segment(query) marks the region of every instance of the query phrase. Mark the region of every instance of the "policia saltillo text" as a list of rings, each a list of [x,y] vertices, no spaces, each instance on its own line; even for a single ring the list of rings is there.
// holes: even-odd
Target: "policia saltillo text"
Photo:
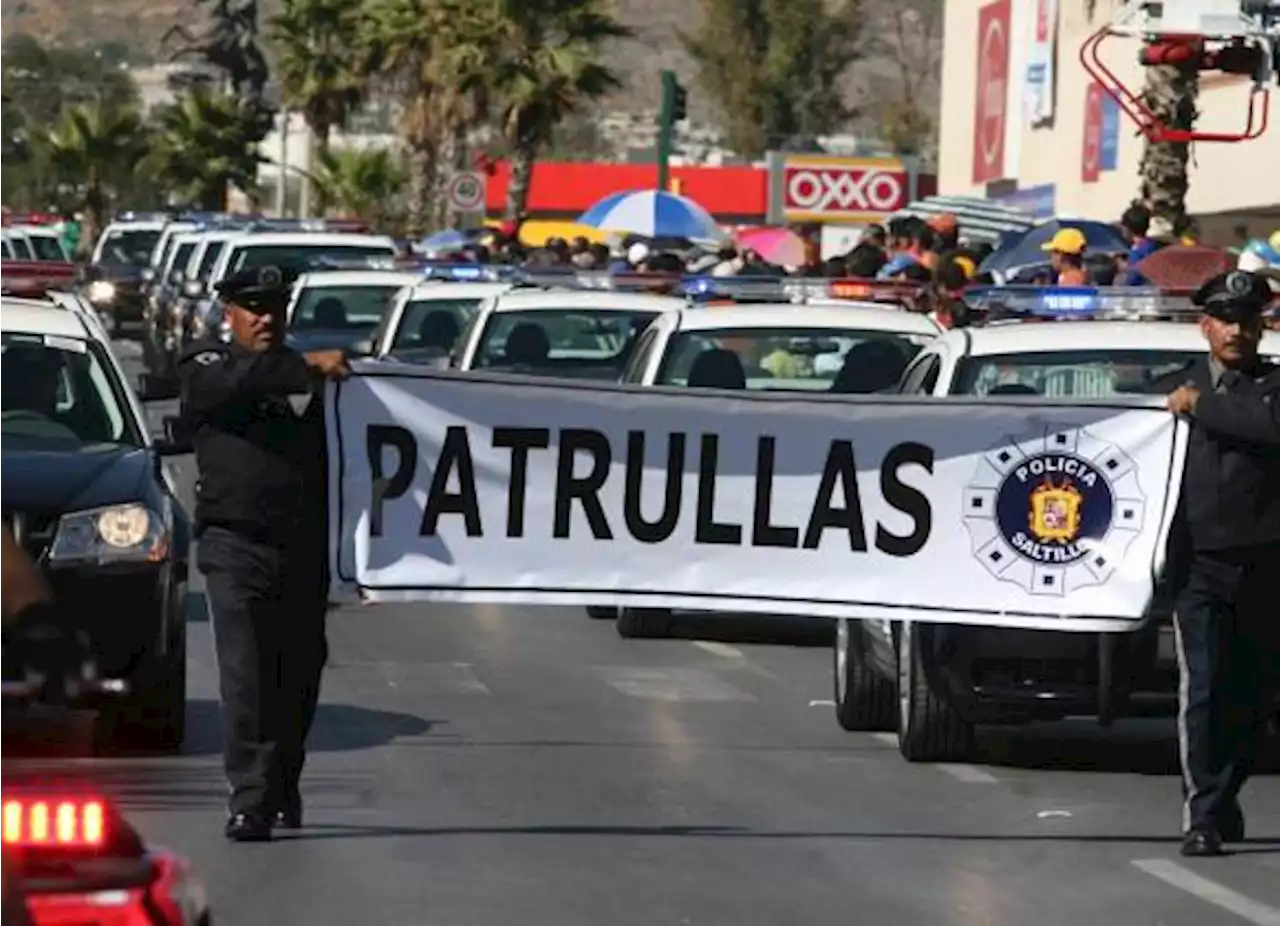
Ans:
[[[644,517],[641,495],[646,440],[655,436],[631,430],[619,455],[625,458],[622,523],[638,543],[663,543],[675,532],[681,511],[685,472],[691,444],[696,446],[697,483],[694,543],[713,545],[817,549],[827,529],[845,530],[852,552],[867,552],[870,544],[886,555],[905,557],[916,553],[927,543],[933,522],[929,498],[900,479],[900,470],[911,465],[933,472],[934,450],[920,443],[904,442],[891,447],[880,464],[880,490],[886,503],[911,518],[914,527],[905,535],[894,534],[877,522],[872,531],[864,521],[858,485],[855,446],[848,440],[831,440],[818,486],[807,516],[799,523],[779,523],[771,509],[775,463],[775,438],[763,435],[757,441],[753,519],[748,533],[746,526],[715,520],[715,503],[719,441],[717,434],[666,434],[666,483],[660,515],[652,519]],[[505,536],[524,538],[528,464],[531,454],[550,450],[554,435],[557,448],[552,539],[569,539],[572,505],[579,504],[595,540],[613,540],[616,520],[612,525],[599,498],[617,452],[606,435],[593,429],[498,427],[492,430],[491,448],[511,452]],[[464,426],[449,426],[446,432],[428,489],[419,531],[421,536],[435,536],[443,516],[460,516],[468,537],[481,537],[484,533],[477,490],[471,440]],[[366,447],[372,478],[370,535],[383,536],[384,507],[413,486],[420,454],[413,433],[399,426],[379,424],[367,426]],[[394,447],[398,458],[394,472],[384,472],[383,450]],[[591,460],[586,475],[575,475],[575,461],[580,453]],[[837,490],[844,503],[836,504]]]

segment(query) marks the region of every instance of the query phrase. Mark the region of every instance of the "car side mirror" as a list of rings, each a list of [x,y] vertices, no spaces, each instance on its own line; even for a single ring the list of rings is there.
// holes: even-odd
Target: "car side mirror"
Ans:
[[[189,454],[193,452],[193,436],[185,419],[176,415],[163,417],[164,437],[153,440],[153,446],[158,455],[162,457]]]
[[[138,387],[138,397],[144,403],[170,400],[179,398],[179,389],[176,380],[149,373],[139,374]]]
[[[183,294],[189,298],[198,298],[203,294],[204,290],[203,284],[197,280],[192,280],[186,282],[183,286]]]
[[[152,282],[155,278],[155,270],[151,267],[147,267],[142,270],[141,275],[141,279],[146,283]]]
[[[361,339],[350,345],[349,351],[353,356],[362,357],[371,357],[374,352],[374,346],[371,339]]]

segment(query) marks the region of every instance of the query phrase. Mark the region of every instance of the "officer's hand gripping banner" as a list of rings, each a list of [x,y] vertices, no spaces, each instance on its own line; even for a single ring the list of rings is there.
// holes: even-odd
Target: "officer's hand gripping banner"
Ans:
[[[1089,631],[1132,629],[1153,598],[1180,483],[1187,428],[1151,400],[1081,404],[1003,398],[932,400],[895,396],[839,397],[803,394],[695,392],[529,379],[507,380],[360,363],[360,373],[328,391],[331,550],[334,582],[370,601],[439,601],[606,605],[914,620]]]

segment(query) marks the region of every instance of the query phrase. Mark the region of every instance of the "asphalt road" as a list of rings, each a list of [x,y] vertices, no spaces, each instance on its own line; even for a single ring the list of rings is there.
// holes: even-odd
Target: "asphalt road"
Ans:
[[[146,834],[191,856],[207,880],[218,922],[237,926],[524,923],[550,926],[696,924],[960,924],[1012,926],[1280,924],[1280,780],[1256,778],[1243,795],[1252,840],[1231,857],[1191,862],[1178,858],[1179,786],[1172,723],[1126,723],[1108,732],[1077,722],[982,734],[981,765],[907,765],[887,736],[843,734],[831,711],[829,638],[811,624],[701,620],[681,626],[682,640],[628,641],[576,609],[375,605],[330,613],[331,659],[304,786],[308,829],[261,846],[224,843],[215,671],[197,578],[190,629],[189,740],[181,758],[92,760],[85,771],[120,799]],[[174,468],[189,493],[191,460]]]

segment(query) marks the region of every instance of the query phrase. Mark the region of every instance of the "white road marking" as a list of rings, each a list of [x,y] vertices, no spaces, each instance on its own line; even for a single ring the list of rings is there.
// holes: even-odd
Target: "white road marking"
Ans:
[[[809,707],[835,707],[835,700],[824,700],[820,699],[818,700],[810,700]]]
[[[872,738],[892,747],[896,748],[899,746],[897,733],[881,732],[871,734]]]
[[[934,767],[960,781],[969,784],[996,784],[1000,782],[996,777],[981,769],[967,764],[943,763],[936,763]]]
[[[739,659],[745,658],[745,653],[741,650],[731,645],[716,641],[707,641],[697,640],[692,642],[694,646],[708,653],[726,658]]]
[[[610,666],[597,669],[609,685],[629,697],[672,702],[744,702],[755,701],[754,696],[731,685],[712,673],[682,668],[623,667]]]
[[[1252,899],[1203,876],[1173,861],[1164,859],[1137,859],[1130,863],[1140,870],[1170,885],[1229,912],[1257,926],[1280,926],[1280,909],[1268,905]]]

